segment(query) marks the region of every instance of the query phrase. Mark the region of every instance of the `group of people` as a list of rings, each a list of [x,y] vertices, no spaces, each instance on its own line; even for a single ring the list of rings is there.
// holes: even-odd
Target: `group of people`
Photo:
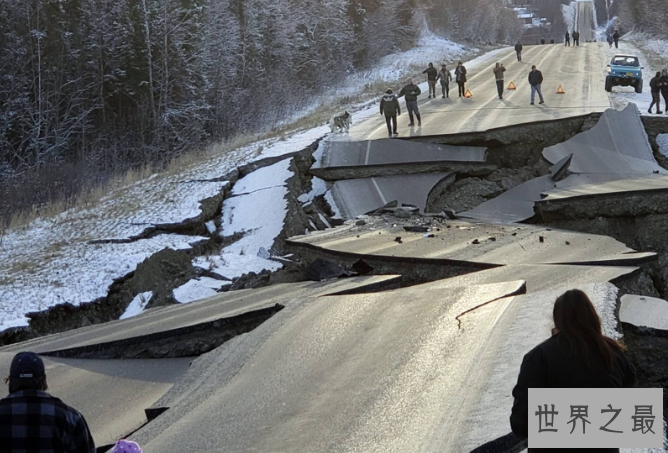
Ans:
[[[619,388],[634,387],[636,378],[636,370],[623,353],[624,347],[616,341],[604,335],[601,321],[590,299],[582,290],[568,290],[556,299],[552,312],[553,326],[551,337],[524,355],[516,384],[512,392],[514,400],[510,417],[511,430],[523,439],[528,437],[529,415],[528,398],[529,388]],[[0,401],[0,453],[95,453],[96,449],[86,421],[80,413],[45,391],[48,389],[44,364],[38,354],[23,352],[16,355],[11,364],[9,376],[6,380],[9,388],[9,395]],[[120,440],[114,448],[112,453],[141,453],[141,448],[135,442]],[[604,451],[618,452],[617,448]]]
[[[398,98],[404,97],[410,121],[408,127],[415,127],[415,119],[419,128],[422,124],[418,103],[418,98],[422,91],[412,78],[408,78],[406,84],[397,95],[392,89],[388,88],[381,98],[380,105],[380,114],[385,117],[389,137],[398,136],[397,123],[398,117],[401,113],[401,107]],[[449,89],[453,76],[444,63],[437,72],[433,63],[429,63],[428,68],[422,73],[427,75],[429,90],[428,99],[436,98],[436,87],[439,80],[442,88],[442,99],[449,98]],[[541,87],[543,80],[543,74],[533,65],[528,80],[531,87],[531,105],[534,105],[536,92],[540,99],[539,105],[544,103]],[[460,61],[454,72],[454,79],[458,86],[459,97],[466,96],[467,69]],[[506,70],[503,64],[497,62],[493,70],[496,81],[498,96],[502,101],[505,86],[504,77]],[[521,61],[522,44],[518,41],[515,47],[518,61]]]
[[[48,387],[44,362],[39,355],[31,352],[21,352],[14,357],[11,363],[9,375],[5,380],[9,392],[8,396],[0,400],[0,453],[96,453],[96,448],[88,425],[82,414],[59,399],[47,393]],[[138,444],[128,440],[118,440],[111,453],[143,453]]]
[[[667,115],[668,113],[668,69],[664,68],[661,72],[657,72],[654,78],[651,79],[650,84],[652,99],[648,112],[652,114],[652,109],[656,104],[656,113],[661,114],[661,99],[662,95],[665,103],[664,108]]]
[[[611,49],[614,43],[615,48],[619,48],[619,45],[620,35],[618,31],[616,29],[612,35],[608,34],[606,39],[608,43]]]
[[[568,31],[566,31],[565,36],[565,46],[570,46],[571,44],[571,36],[573,40],[573,46],[579,46],[580,40],[580,34],[577,30],[573,30],[572,36]]]
[[[404,97],[408,114],[410,120],[409,127],[414,127],[416,118],[418,127],[422,125],[421,117],[418,104],[418,96],[423,93],[419,87],[412,78],[408,78],[407,83],[396,96],[392,89],[388,88],[382,97],[380,103],[380,114],[385,116],[389,136],[392,137],[398,135],[397,126],[397,118],[401,113],[401,108],[398,98]],[[429,63],[428,68],[422,73],[427,75],[429,90],[428,99],[436,98],[436,85],[440,81],[442,92],[442,99],[449,98],[450,87],[450,83],[453,79],[452,73],[444,63],[439,71],[436,70],[433,63]],[[467,71],[462,62],[459,62],[454,72],[455,74],[454,79],[458,86],[459,93],[459,97],[465,96],[466,88],[465,89]]]

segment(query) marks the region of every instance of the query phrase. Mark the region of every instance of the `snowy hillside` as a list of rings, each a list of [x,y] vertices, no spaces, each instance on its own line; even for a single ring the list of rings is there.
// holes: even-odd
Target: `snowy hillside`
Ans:
[[[207,237],[172,234],[159,234],[146,238],[146,233],[163,225],[177,224],[202,214],[200,201],[221,194],[230,184],[221,177],[244,164],[301,150],[326,135],[330,128],[323,126],[290,133],[285,137],[262,140],[230,151],[214,151],[201,160],[171,173],[156,174],[145,180],[113,190],[94,206],[71,209],[53,218],[39,218],[25,227],[5,232],[0,242],[0,330],[27,325],[26,313],[45,310],[61,303],[78,305],[106,296],[109,286],[117,279],[133,271],[140,262],[164,248],[185,249]],[[231,280],[247,272],[280,268],[280,263],[257,256],[259,249],[269,250],[283,226],[285,181],[290,175],[286,160],[241,179],[223,205],[222,236],[239,232],[248,233],[242,240],[225,248],[219,256],[200,257],[193,261],[196,266],[209,269]],[[427,33],[418,48],[383,59],[386,65],[351,78],[343,91],[359,92],[368,82],[379,78],[388,83],[394,83],[430,62],[453,61],[474,56],[478,49],[470,49]],[[192,282],[179,291],[177,299],[186,302],[211,294],[211,281]],[[370,107],[366,104],[351,107],[357,120],[377,114],[375,105]],[[126,316],[136,315],[148,302],[151,297],[145,294],[134,301]]]

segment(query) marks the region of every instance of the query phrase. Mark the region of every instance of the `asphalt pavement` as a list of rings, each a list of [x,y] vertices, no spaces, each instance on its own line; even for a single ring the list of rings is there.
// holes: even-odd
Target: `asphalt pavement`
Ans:
[[[582,43],[579,47],[566,47],[561,43],[524,47],[522,63],[517,61],[514,49],[510,48],[500,54],[488,56],[478,65],[469,71],[466,87],[472,92],[473,97],[469,99],[457,97],[457,85],[452,82],[449,99],[436,98],[428,100],[426,92],[419,97],[419,106],[422,116],[422,127],[408,128],[409,118],[405,112],[399,118],[399,132],[401,137],[419,137],[478,131],[545,120],[560,119],[603,111],[610,107],[610,101],[604,87],[606,59],[600,43],[586,43]],[[387,138],[387,131],[384,119],[380,115],[360,121],[353,126],[348,134],[337,134],[329,139],[338,141],[358,141]],[[532,65],[536,65],[544,77],[542,88],[546,104],[530,106],[530,88],[528,77]],[[504,84],[506,89],[512,80],[518,89],[511,91],[505,89],[503,101],[498,98],[495,78],[492,70],[496,62],[502,62],[507,69]],[[563,87],[565,94],[556,94],[559,86]],[[404,100],[400,99],[403,111]]]

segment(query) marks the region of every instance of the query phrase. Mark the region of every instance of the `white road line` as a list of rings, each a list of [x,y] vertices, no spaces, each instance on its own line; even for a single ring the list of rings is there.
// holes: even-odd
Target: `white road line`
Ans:
[[[387,201],[380,188],[378,184],[377,183],[375,178],[371,178],[372,182],[374,185],[380,197],[383,204],[384,205],[388,204],[387,203]]]
[[[369,139],[367,147],[365,160],[364,165],[368,165],[370,154],[370,152],[372,141],[370,140]]]

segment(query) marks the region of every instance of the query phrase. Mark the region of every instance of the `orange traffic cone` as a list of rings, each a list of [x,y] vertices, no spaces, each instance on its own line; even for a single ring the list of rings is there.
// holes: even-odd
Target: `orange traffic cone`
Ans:
[[[562,86],[560,84],[557,91],[557,94],[565,94],[565,92]]]
[[[514,82],[511,81],[508,87],[508,90],[516,90],[516,86],[515,86]]]
[[[472,98],[473,96],[470,90],[468,89],[467,89],[464,96],[466,98]]]

